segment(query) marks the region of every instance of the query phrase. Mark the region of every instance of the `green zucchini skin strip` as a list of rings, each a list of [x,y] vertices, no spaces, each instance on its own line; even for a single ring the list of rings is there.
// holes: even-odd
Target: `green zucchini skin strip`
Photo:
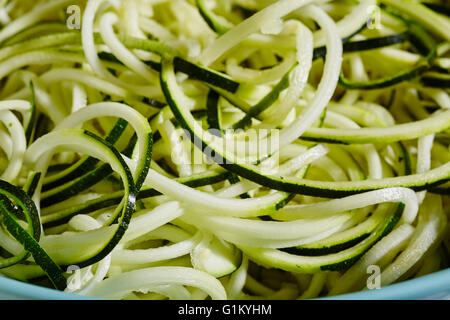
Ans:
[[[52,189],[66,183],[70,182],[74,179],[76,179],[95,169],[96,165],[99,163],[98,159],[91,157],[87,157],[84,159],[79,161],[75,164],[61,173],[57,175],[58,179],[51,177],[43,184],[42,190],[45,191]],[[118,119],[114,126],[105,138],[106,141],[114,145],[122,135],[128,125],[128,122],[122,119]]]
[[[97,210],[120,204],[125,192],[121,190],[112,194],[103,196],[97,199],[89,201],[81,205],[60,211],[56,214],[44,215],[42,218],[42,224],[47,228],[57,226],[67,222],[74,216],[80,214],[87,214]],[[224,170],[223,172],[201,174],[196,177],[182,178],[175,179],[179,182],[193,188],[214,184],[228,179],[232,174]],[[161,193],[151,188],[142,188],[139,192],[136,200],[141,200],[161,195]]]
[[[229,92],[234,93],[238,90],[240,84],[227,76],[206,68],[201,67],[184,59],[178,57],[175,61],[176,70],[188,74],[191,78],[202,81],[221,88]],[[38,39],[28,40],[32,43],[37,42],[33,50],[40,48],[44,49],[50,47],[63,44],[81,44],[81,37],[79,33],[73,32],[66,32],[59,35],[52,35],[40,37]],[[156,41],[131,37],[120,36],[120,39],[127,48],[132,49],[139,49],[160,54],[171,52],[171,49]],[[103,60],[116,63],[117,64],[123,66],[123,63],[110,53],[105,52],[101,52],[97,55]],[[160,63],[152,61],[146,61],[147,65],[156,71],[160,71],[161,67]],[[98,35],[96,35],[96,43],[101,44],[102,42]],[[59,42],[52,38],[60,37]],[[55,42],[53,43],[49,43],[49,39]]]
[[[447,31],[450,29],[450,23],[446,17],[439,14],[428,8],[419,2],[412,0],[380,0],[381,4],[388,6],[391,10],[400,11],[402,15],[407,15],[411,19],[422,25],[430,32],[434,35],[446,41],[450,41],[450,36]]]
[[[393,45],[402,43],[410,39],[409,32],[405,32],[382,37],[366,39],[366,40],[355,41],[351,42],[347,42],[343,44],[343,49],[346,53],[377,49]]]
[[[420,53],[426,57],[419,62],[417,66],[409,70],[401,72],[395,75],[369,81],[365,82],[354,82],[349,80],[341,73],[339,80],[340,85],[347,89],[354,89],[369,90],[387,88],[408,80],[411,80],[420,76],[430,69],[436,56],[436,49],[437,47],[436,42],[426,31],[423,27],[416,22],[405,18],[394,10],[388,9],[388,13],[404,22],[408,28],[407,37],[409,41]]]
[[[450,195],[450,184],[448,183],[447,183],[440,186],[432,188],[428,191],[430,192],[443,195]]]
[[[405,206],[403,203],[399,203],[395,211],[379,230],[380,234],[374,233],[376,240],[367,247],[364,252],[363,252],[351,259],[337,263],[333,263],[328,265],[321,266],[321,270],[330,271],[336,271],[348,268],[349,266],[353,264],[367,251],[380,240],[385,236],[390,233],[397,224],[400,219]]]
[[[177,57],[174,61],[177,71],[182,72],[186,74],[192,79],[198,80],[220,88],[225,90],[231,93],[236,93],[241,83],[236,82],[224,75],[218,73],[198,66],[188,61],[181,58]],[[150,67],[156,71],[161,72],[161,64],[156,62],[148,61],[145,63]]]
[[[399,159],[399,163],[403,164],[403,175],[411,175],[412,173],[412,167],[411,158],[409,153],[406,148],[402,142],[398,142],[398,144],[397,144],[401,151],[402,155],[402,159]]]
[[[41,234],[41,226],[38,212],[34,203],[26,192],[4,181],[0,180],[0,211],[2,212],[5,225],[13,237],[23,245],[26,253],[19,255],[18,260],[22,260],[26,258],[30,252],[35,261],[44,271],[57,289],[63,290],[66,285],[66,280],[62,273],[61,269],[52,260],[40,246],[38,242]],[[28,220],[29,228],[28,232],[21,227],[17,222],[15,218],[17,212],[23,213]],[[35,180],[41,176],[38,172],[32,176],[31,186]],[[16,208],[14,204],[8,199],[13,199],[18,207]],[[29,193],[33,188],[29,187],[28,190]],[[19,212],[19,208],[23,211]]]
[[[41,173],[39,172],[35,172],[31,174],[30,177],[27,182],[23,189],[30,198],[33,196],[36,191],[37,188],[41,177]]]
[[[343,49],[344,53],[347,53],[363,51],[376,49],[402,43],[409,39],[409,33],[407,32],[381,37],[373,38],[369,39],[343,43]],[[325,57],[326,53],[326,47],[319,47],[314,49],[313,56],[314,60]]]
[[[173,113],[179,122],[182,127],[190,133],[191,140],[193,144],[194,144],[204,152],[208,150],[212,150],[200,137],[196,136],[195,132],[189,125],[183,115],[178,108],[177,103],[171,93],[166,77],[168,72],[173,71],[173,66],[170,61],[163,58],[162,63],[162,70],[160,74],[160,78],[161,86],[167,102],[171,109]],[[216,152],[215,153],[214,161],[217,161],[219,165],[232,172],[245,177],[245,175],[241,174],[241,168],[244,168],[233,163],[224,158],[224,156]],[[275,203],[272,207],[277,210],[286,205],[293,197],[292,192],[287,191],[287,193],[279,203]],[[251,172],[248,169],[247,172]]]
[[[40,246],[38,242],[18,224],[14,217],[14,206],[9,200],[9,204],[5,199],[0,199],[0,210],[3,214],[4,222],[8,230],[24,247],[33,257],[35,261],[44,271],[52,282],[56,289],[60,290],[64,290],[66,286],[66,280],[61,269],[47,254]]]
[[[423,5],[436,12],[439,13],[443,14],[449,17],[450,17],[450,5],[446,4],[442,4],[429,2],[422,2],[422,6]]]
[[[185,73],[193,79],[205,82],[211,85],[218,87],[231,93],[235,93],[239,89],[240,84],[224,75],[218,73],[198,66],[188,61],[178,57],[175,60],[176,70]],[[116,57],[109,53],[105,52],[100,52],[99,57],[103,60],[113,62],[118,64],[123,65]],[[161,72],[161,64],[157,62],[151,61],[144,62],[151,68],[156,71]]]
[[[46,48],[54,47],[65,43],[68,44],[75,44],[80,42],[81,40],[79,33],[71,31],[72,32],[64,32],[53,34],[39,36],[35,38],[21,42],[20,43],[2,47],[0,50],[0,60],[3,60],[17,53]]]
[[[207,154],[211,154],[212,149],[215,153],[214,160],[221,166],[230,171],[249,180],[269,188],[290,193],[299,194],[329,198],[336,198],[368,191],[390,187],[404,187],[411,188],[418,191],[427,189],[441,184],[450,180],[450,163],[447,164],[421,175],[413,175],[405,177],[386,178],[378,180],[372,180],[340,182],[326,182],[303,179],[288,178],[263,175],[244,165],[239,165],[227,159],[221,154],[217,150],[213,150],[194,130],[192,125],[188,122],[173,95],[168,79],[169,73],[173,73],[173,66],[169,60],[163,59],[161,77],[161,86],[169,106],[182,127],[189,132],[192,142],[204,152],[208,150]],[[387,128],[381,128],[383,134]],[[443,120],[449,122],[448,118]]]
[[[221,88],[230,92],[235,93],[238,89],[240,84],[231,79],[224,75],[218,73],[198,66],[188,61],[178,57],[174,59],[175,70],[182,72],[187,74],[194,79],[202,81]]]
[[[68,170],[68,174],[53,182],[50,186],[53,187],[52,191],[50,195],[42,194],[41,203],[41,207],[44,208],[56,203],[63,201],[79,193],[88,189],[108,176],[113,172],[112,168],[107,164],[103,164],[96,168],[94,167],[99,161],[93,157],[89,157],[74,165],[74,170],[72,171]],[[109,143],[114,144],[121,136],[128,124],[128,122],[120,118],[105,139]],[[50,188],[47,184],[47,188],[42,190],[49,190]],[[62,186],[58,188],[61,184]]]
[[[50,191],[50,195],[44,193],[42,196],[41,206],[44,208],[51,205],[65,200],[91,187],[105,178],[110,175],[113,171],[108,164],[103,164],[87,173],[83,176],[70,181],[59,188],[56,188]],[[149,132],[147,139],[148,143],[142,157],[144,159],[144,163],[136,179],[136,187],[138,191],[141,188],[150,167],[153,140],[152,132]],[[119,139],[128,124],[128,122],[122,119],[119,119],[106,138],[106,142],[112,145]],[[84,162],[90,162],[91,165],[96,164],[96,160],[90,157]],[[81,170],[86,171],[91,168],[84,168],[82,163],[81,165]],[[125,153],[128,153],[128,147],[127,149]],[[80,169],[79,165],[77,169]]]
[[[349,230],[345,231],[346,235],[337,238],[332,236],[321,240],[315,241],[306,245],[302,245],[294,247],[282,248],[278,250],[289,253],[306,256],[320,256],[320,255],[336,253],[349,248],[359,243],[371,235],[372,232],[378,227],[377,222],[374,215],[368,218],[368,219]],[[403,165],[403,170],[402,174],[406,175],[410,175],[412,171],[410,156],[406,149],[401,142],[395,145],[399,150],[403,158],[399,160],[399,164]],[[375,220],[372,224],[368,222],[372,220]],[[270,215],[267,220],[272,220]],[[322,119],[321,124],[322,126],[324,118]],[[369,224],[368,227],[364,225]]]
[[[209,126],[209,130],[210,128],[212,133],[213,132],[217,131],[218,132],[216,133],[221,135],[221,118],[219,102],[219,95],[216,91],[212,90],[210,90],[207,97],[207,122]]]
[[[275,177],[265,176],[257,173],[242,166],[232,164],[225,167],[247,179],[273,189],[291,193],[330,198],[338,198],[346,196],[389,187],[403,187],[410,188],[416,191],[427,190],[444,183],[450,180],[450,164],[445,165],[431,171],[425,175],[413,175],[406,177],[385,178],[380,180],[370,180],[343,182],[325,182],[303,179],[282,179]]]
[[[60,186],[64,184],[69,183],[74,179],[78,178],[90,172],[95,168],[99,161],[89,156],[87,159],[81,160],[65,169],[61,172],[54,174],[56,176],[60,179],[53,179],[53,176],[49,176],[49,180],[54,180],[43,184],[42,191],[47,191]]]
[[[177,57],[174,62],[176,71],[180,71],[188,74],[191,78],[199,80],[220,88],[232,93],[236,92],[241,83],[236,82],[225,75],[198,66],[184,59]],[[353,42],[347,42],[347,38],[343,40],[344,44],[344,52],[350,52],[374,49],[398,43],[405,41],[405,33],[395,35]],[[60,39],[53,39],[56,35],[43,36],[41,41],[37,41],[36,48],[52,47],[52,41],[58,44],[62,41],[65,43],[80,43],[80,37],[77,33],[67,32],[61,35]],[[149,51],[159,51],[164,49],[154,49],[161,45],[152,40],[148,40],[136,39],[132,37],[120,37],[128,48],[141,49]],[[101,52],[98,56],[102,59],[117,63],[123,65],[116,57],[109,53]],[[325,47],[315,48],[313,56],[315,59],[325,56],[326,52]],[[160,63],[148,61],[147,65],[159,72],[161,68]],[[101,39],[96,39],[99,43]]]
[[[0,269],[6,268],[14,265],[19,263],[23,261],[29,257],[29,252],[25,250],[24,249],[21,253],[13,257],[5,258],[1,258],[0,261]]]
[[[409,124],[400,124],[392,127],[380,128],[341,129],[327,128],[312,128],[306,131],[299,139],[311,141],[332,143],[345,144],[387,143],[399,142],[399,141],[415,139],[426,135],[443,131],[450,128],[450,111],[445,111],[441,113],[433,115],[426,119],[413,122]]]
[[[39,240],[41,235],[41,225],[39,216],[38,212],[34,203],[25,191],[16,187],[5,181],[0,180],[0,194],[10,199],[14,200],[18,206],[22,211],[27,219],[29,226],[29,230],[32,235],[34,239]]]
[[[238,246],[247,256],[258,264],[281,269],[286,271],[311,273],[331,271],[338,271],[346,269],[352,265],[366,252],[393,229],[400,219],[405,207],[403,203],[399,203],[395,209],[383,223],[369,236],[354,246],[339,252],[320,256],[301,256],[284,252],[280,250],[273,249],[255,248],[245,246]]]
[[[131,172],[121,155],[114,147],[114,146],[103,139],[88,131],[79,129],[67,129],[51,133],[39,139],[52,139],[54,146],[75,145],[90,145],[91,150],[98,150],[99,154],[107,159],[111,166],[113,163],[116,171],[121,175],[124,188],[124,194],[120,206],[118,206],[115,213],[111,218],[111,223],[117,222],[117,227],[107,241],[95,252],[87,254],[89,257],[83,258],[83,261],[74,261],[70,264],[77,264],[80,268],[91,265],[101,260],[109,254],[119,242],[123,235],[127,229],[135,209],[136,196],[138,191]],[[35,141],[35,148],[38,148],[37,143],[43,143],[42,140]],[[39,152],[32,155],[35,157],[39,156]],[[140,174],[146,174],[146,172],[141,170]],[[150,148],[151,143],[148,140]],[[40,151],[45,153],[45,150]]]
[[[264,97],[255,105],[250,109],[244,117],[233,125],[233,129],[245,129],[251,125],[251,119],[257,116],[273,104],[278,98],[283,90],[289,87],[290,83],[289,77],[292,71],[299,63],[295,63],[281,79],[277,85]]]
[[[218,22],[215,18],[214,13],[209,10],[206,6],[204,2],[204,0],[196,0],[196,4],[202,17],[211,29],[220,35],[221,35],[225,33],[230,29],[228,27],[224,26]]]
[[[370,233],[364,233],[357,236],[347,241],[337,244],[329,246],[320,247],[320,248],[305,246],[301,247],[297,247],[285,248],[279,250],[288,253],[297,255],[310,256],[319,256],[327,254],[331,254],[339,252],[350,248],[359,243],[365,239],[370,236]]]
[[[156,108],[161,109],[166,106],[166,104],[162,102],[158,101],[154,99],[151,99],[147,97],[145,97],[142,102]]]
[[[194,79],[200,80],[235,94],[240,84],[224,75],[218,73],[198,66],[184,59],[177,57],[174,62],[176,71],[184,72]],[[353,42],[347,42],[350,37],[343,39],[344,45],[344,52],[350,52],[374,49],[404,42],[410,33],[404,33],[383,37]],[[146,40],[129,37],[121,37],[121,39],[128,48],[139,49],[161,53],[170,50],[154,40]],[[60,35],[60,39],[53,39],[56,35],[43,36],[41,41],[37,41],[37,48],[47,47],[52,46],[52,40],[57,45],[62,41],[65,43],[79,43],[81,40],[79,34],[72,32],[67,32]],[[418,73],[422,73],[429,69],[419,67],[392,78],[388,82],[386,78],[383,85],[392,85],[392,82],[402,81],[402,79],[413,77]],[[123,65],[117,58],[110,54],[104,52],[99,54],[100,58]],[[325,56],[326,52],[325,47],[315,48],[313,56],[315,59]],[[147,64],[156,71],[160,71],[161,67],[159,62],[148,61]],[[341,80],[343,85],[347,86],[358,87],[363,84],[351,83],[342,77]],[[373,82],[370,86],[378,87],[381,84]],[[97,36],[95,41],[101,43],[101,39]],[[41,42],[46,45],[40,45]]]
[[[51,21],[47,22],[43,22],[27,28],[19,32],[13,36],[7,39],[3,42],[1,44],[2,47],[10,46],[34,38],[38,33],[40,37],[47,35],[58,33],[67,32],[67,25],[58,21]]]
[[[347,235],[342,237],[338,241],[334,240],[330,241],[329,237],[306,245],[289,248],[279,249],[282,251],[289,253],[308,256],[319,256],[319,255],[336,253],[349,248],[359,243],[371,235],[372,232],[377,228],[380,223],[380,218],[376,218],[373,212],[372,216],[352,229],[353,231]],[[394,146],[398,147],[399,151],[403,158],[397,161],[403,166],[403,172],[399,172],[398,175],[408,175],[412,174],[412,169],[410,156],[403,144],[400,142]],[[363,225],[368,224],[369,220],[375,220],[366,227]],[[385,217],[381,217],[382,220]]]
[[[103,180],[113,172],[112,168],[107,164],[103,164],[92,171],[77,179],[69,182],[65,184],[60,188],[55,188],[50,191],[58,191],[50,195],[42,194],[41,207],[44,208],[68,199],[88,189],[99,182]]]
[[[31,143],[34,138],[36,127],[36,116],[37,118],[35,92],[34,85],[32,81],[30,81],[31,99],[31,113],[29,122],[26,128],[25,133],[26,140],[28,145]]]
[[[136,186],[134,183],[132,174],[118,151],[113,146],[97,136],[88,131],[84,131],[83,134],[109,149],[123,169],[126,180],[122,183],[126,186],[125,191],[126,202],[123,206],[122,213],[118,222],[118,227],[110,240],[102,249],[90,258],[77,263],[80,268],[91,265],[101,260],[109,254],[119,242],[126,231],[131,220],[131,217],[135,210],[136,195],[137,193]]]
[[[188,74],[191,78],[199,80],[220,88],[232,93],[236,92],[240,84],[229,78],[216,72],[198,66],[184,59],[177,57],[174,62],[176,71],[180,71]],[[353,42],[347,42],[344,38],[344,52],[350,52],[374,49],[398,43],[405,41],[405,33],[395,35]],[[57,45],[61,43],[79,43],[81,40],[79,34],[72,32],[67,32],[56,36],[61,36],[55,39],[55,35],[44,36],[42,38],[31,40],[31,44],[37,42],[33,49],[51,47],[53,42]],[[136,39],[132,37],[121,37],[125,45],[129,48],[141,49],[149,51],[155,46],[154,41],[148,40]],[[123,65],[116,57],[109,53],[102,52],[98,54],[100,58]],[[314,59],[324,57],[326,53],[325,47],[315,48],[313,55]],[[157,72],[161,69],[160,63],[149,61],[146,63]],[[99,38],[97,42],[101,42]]]
[[[424,63],[415,68],[398,74],[393,76],[370,81],[368,82],[354,82],[349,80],[342,74],[340,75],[339,82],[340,85],[347,89],[354,89],[369,90],[380,89],[390,87],[405,81],[411,80],[418,77],[423,74],[430,69],[430,64],[424,61]]]
[[[423,76],[420,80],[423,85],[427,87],[431,87],[438,88],[446,89],[450,88],[450,80],[449,78],[445,78],[431,77]]]
[[[12,257],[4,258],[0,258],[0,269],[6,268],[10,266],[14,265],[24,260],[29,257],[29,253],[27,250],[23,250],[22,252]],[[18,211],[14,212],[15,217],[24,218],[24,216],[23,211]],[[9,201],[8,197],[2,194],[0,194],[0,201]],[[0,222],[4,225],[5,225],[5,219],[2,215]]]

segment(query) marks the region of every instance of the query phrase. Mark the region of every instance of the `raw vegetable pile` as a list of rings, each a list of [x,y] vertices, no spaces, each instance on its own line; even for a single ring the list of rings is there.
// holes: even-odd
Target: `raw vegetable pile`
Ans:
[[[449,222],[450,152],[450,22],[448,5],[438,1],[423,3],[412,0],[278,0],[50,0],[44,1],[0,0],[0,253],[0,273],[4,276],[81,295],[113,299],[303,299],[338,295],[374,287],[368,278],[378,269],[378,285],[384,286],[436,272],[449,266],[450,234]]]

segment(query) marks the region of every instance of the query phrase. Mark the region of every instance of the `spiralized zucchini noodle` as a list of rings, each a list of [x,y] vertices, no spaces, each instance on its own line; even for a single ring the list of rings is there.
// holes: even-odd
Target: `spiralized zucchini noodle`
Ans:
[[[450,73],[450,19],[445,1],[385,0],[43,0],[34,1],[0,0],[0,275],[85,296],[108,299],[312,299],[389,286],[448,268],[450,260]]]

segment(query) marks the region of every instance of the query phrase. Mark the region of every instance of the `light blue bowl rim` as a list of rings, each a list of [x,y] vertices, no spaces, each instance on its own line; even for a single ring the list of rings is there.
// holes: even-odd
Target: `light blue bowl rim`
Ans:
[[[415,279],[409,280],[379,289],[369,290],[332,297],[320,299],[321,300],[403,300],[426,299],[450,299],[450,268]],[[16,299],[39,300],[86,300],[91,298],[77,295],[29,284],[0,276],[0,299]]]
[[[450,299],[450,268],[444,270],[423,276],[422,277],[405,281],[384,287],[384,288],[369,290],[326,298],[324,299],[341,300],[420,300],[427,299],[431,300],[438,299]]]

